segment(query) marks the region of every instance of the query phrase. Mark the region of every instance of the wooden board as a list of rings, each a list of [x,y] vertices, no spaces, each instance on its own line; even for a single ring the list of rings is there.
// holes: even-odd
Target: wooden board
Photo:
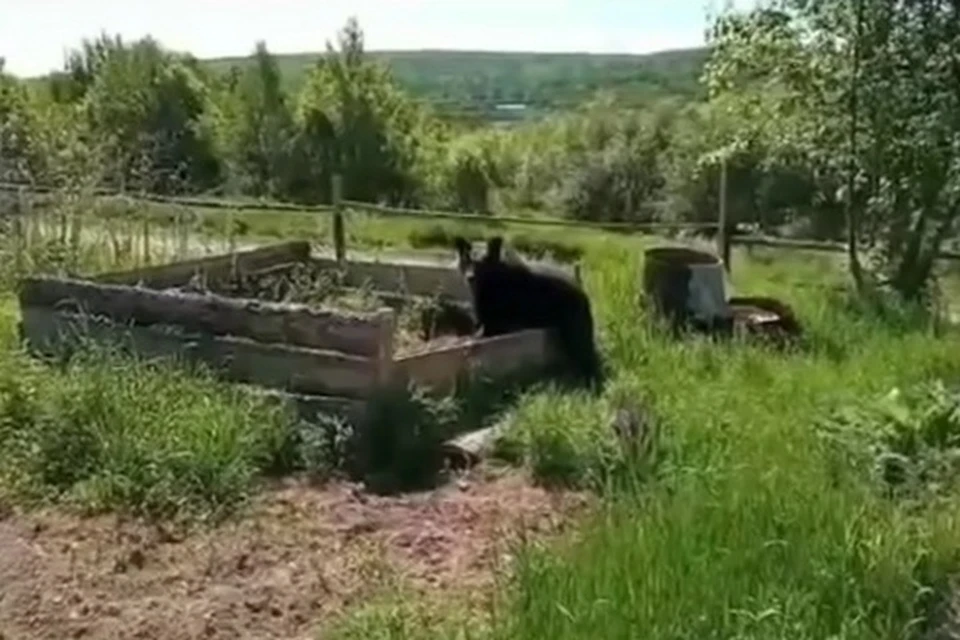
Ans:
[[[355,398],[367,397],[379,383],[379,360],[285,345],[261,344],[245,338],[219,337],[195,333],[183,334],[178,328],[158,326],[150,327],[124,326],[106,319],[47,308],[27,307],[21,310],[24,336],[33,350],[52,355],[59,354],[88,340],[102,344],[112,344],[127,348],[146,358],[174,358],[189,362],[202,362],[211,367],[216,374],[227,380],[299,393],[340,396]]]
[[[318,414],[331,415],[342,419],[354,426],[362,424],[367,401],[342,397],[301,394],[256,387],[246,386],[246,390],[250,393],[269,402],[274,402],[284,404],[292,408],[300,419],[309,423],[316,422]]]
[[[369,260],[352,260],[346,263],[344,285],[349,287],[373,289],[377,291],[425,297],[444,295],[459,301],[467,302],[471,301],[471,292],[464,278],[455,266],[402,260],[385,262]],[[572,281],[576,281],[574,269],[568,269],[558,264],[544,261],[524,261],[528,266],[535,271],[564,277]],[[338,269],[335,258],[315,257],[310,260],[321,269]]]
[[[547,367],[556,362],[557,355],[547,331],[535,329],[490,338],[478,339],[465,343],[399,358],[394,363],[393,380],[400,385],[411,382],[443,392],[453,388],[459,376],[465,373],[483,372],[498,376],[508,376],[525,369]]]
[[[131,270],[101,274],[96,277],[96,281],[105,283],[132,284],[142,282],[144,286],[155,288],[164,288],[185,285],[197,272],[209,279],[225,278],[234,268],[246,272],[265,269],[281,263],[300,262],[306,261],[310,255],[310,244],[306,241],[292,241],[229,254],[225,254],[169,264],[147,267]]]
[[[370,314],[349,314],[332,310],[320,310],[308,306],[240,299],[212,294],[202,294],[157,290],[130,286],[37,276],[23,279],[20,284],[19,297],[21,307],[50,307],[81,313],[106,316],[122,324],[133,323],[141,325],[179,325],[188,331],[201,332],[219,336],[229,335],[242,337],[265,343],[285,343],[318,349],[330,349],[363,356],[375,356],[381,352],[385,323],[392,327],[394,311],[386,309]]]
[[[447,458],[453,460],[458,466],[467,467],[474,465],[490,455],[493,451],[497,441],[503,431],[503,422],[492,426],[465,433],[446,441],[442,445],[442,451]]]
[[[406,262],[351,261],[346,263],[344,286],[359,288],[369,288],[386,292],[405,293],[416,296],[446,295],[458,300],[468,301],[470,297],[470,290],[459,271],[452,266],[434,265]],[[338,269],[335,259],[326,258],[313,258],[313,262],[321,269]]]

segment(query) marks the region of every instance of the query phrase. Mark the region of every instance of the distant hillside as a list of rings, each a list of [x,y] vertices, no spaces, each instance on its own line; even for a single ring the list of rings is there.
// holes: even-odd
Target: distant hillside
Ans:
[[[560,108],[581,102],[601,90],[615,90],[628,97],[639,99],[669,95],[700,95],[698,79],[707,56],[707,49],[687,49],[640,55],[613,55],[609,54],[477,52],[433,50],[417,51],[380,51],[369,54],[389,65],[398,81],[416,95],[446,108],[471,111],[490,111],[498,104],[522,103],[536,110]],[[286,83],[292,87],[297,87],[320,53],[277,55]],[[235,65],[243,66],[247,59],[235,57],[205,60],[213,70],[225,72]]]

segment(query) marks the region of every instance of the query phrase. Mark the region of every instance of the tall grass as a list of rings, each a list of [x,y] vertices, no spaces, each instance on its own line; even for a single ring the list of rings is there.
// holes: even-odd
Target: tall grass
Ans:
[[[41,364],[12,349],[0,356],[0,494],[22,503],[53,501],[70,503],[86,511],[121,511],[152,518],[219,518],[239,506],[265,472],[281,467],[289,436],[289,419],[278,407],[271,407],[234,387],[221,384],[199,371],[191,375],[169,363],[137,361],[102,349],[89,349],[59,368]]]
[[[909,509],[885,496],[857,466],[837,468],[817,425],[834,410],[884,393],[894,386],[939,377],[954,381],[960,370],[960,340],[955,334],[939,339],[925,326],[865,315],[835,300],[826,288],[837,275],[824,265],[792,262],[758,265],[742,259],[737,285],[742,292],[775,293],[797,307],[811,334],[807,350],[783,355],[753,345],[671,341],[646,326],[637,300],[637,256],[609,251],[591,258],[590,282],[605,331],[605,344],[619,374],[607,396],[586,404],[562,397],[536,396],[519,410],[513,436],[525,444],[535,471],[587,478],[607,493],[606,508],[575,537],[558,548],[524,547],[497,620],[496,636],[507,638],[911,638],[922,626],[919,621],[958,560],[956,540],[960,530],[955,498]],[[612,400],[625,396],[647,398],[660,423],[662,463],[653,482],[609,484],[618,454],[607,416]]]
[[[16,301],[10,294],[21,276],[38,272],[91,273],[171,260],[179,253],[172,243],[161,243],[141,224],[126,220],[98,226],[82,220],[82,211],[62,210],[24,220],[0,242],[0,502],[31,504],[53,501],[70,503],[86,511],[121,511],[156,518],[216,519],[233,511],[247,498],[262,475],[297,463],[291,450],[291,419],[278,407],[271,407],[238,388],[218,382],[205,371],[187,371],[172,363],[135,360],[109,349],[91,347],[67,363],[43,364],[28,356],[18,342]]]
[[[905,638],[920,635],[930,608],[957,567],[960,524],[954,491],[939,500],[906,504],[884,492],[862,465],[846,462],[822,435],[821,422],[839,409],[872,401],[893,388],[936,378],[954,381],[960,371],[960,339],[954,332],[939,337],[920,316],[907,310],[878,312],[849,303],[836,289],[842,280],[835,259],[767,252],[735,252],[734,284],[738,294],[776,294],[795,307],[809,334],[804,348],[784,354],[753,344],[669,339],[653,327],[640,303],[641,241],[581,235],[548,239],[585,253],[585,278],[601,328],[602,348],[614,374],[609,389],[599,398],[547,389],[526,394],[514,410],[504,449],[525,461],[540,480],[593,487],[605,496],[604,507],[570,537],[547,547],[524,544],[487,629],[459,623],[462,637],[535,638]],[[0,370],[5,389],[3,416],[53,416],[67,426],[82,404],[84,429],[57,445],[73,459],[90,462],[68,492],[95,504],[139,504],[163,511],[171,504],[217,505],[238,500],[274,451],[274,426],[205,381],[196,388],[172,374],[87,362],[85,369],[21,376],[22,361],[11,359]],[[611,411],[625,398],[644,402],[659,424],[658,463],[651,475],[638,474],[609,427]],[[389,632],[371,624],[346,625],[342,637],[422,637],[454,634],[449,625],[438,623],[432,634],[402,608],[391,609]],[[248,218],[246,234],[324,236],[314,219]],[[424,239],[404,224],[382,221],[361,228],[364,242],[412,246]],[[160,500],[123,493],[129,486],[165,487]],[[26,486],[60,488],[47,480],[48,465],[41,465]],[[158,475],[133,477],[137,467]],[[447,231],[426,234],[441,239]]]

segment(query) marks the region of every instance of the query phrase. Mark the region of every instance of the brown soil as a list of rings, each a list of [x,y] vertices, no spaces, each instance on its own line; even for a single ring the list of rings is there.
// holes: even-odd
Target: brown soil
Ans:
[[[477,469],[459,482],[430,493],[390,498],[369,496],[348,483],[315,488],[294,480],[266,491],[243,518],[209,531],[182,537],[158,527],[106,517],[83,519],[54,512],[12,517],[0,522],[0,639],[127,638],[193,639],[198,638],[315,638],[320,623],[363,603],[397,579],[427,596],[433,592],[445,598],[454,593],[489,594],[495,574],[509,557],[511,532],[544,536],[560,531],[588,501],[582,494],[552,493],[531,486],[522,475],[512,472],[496,477]]]

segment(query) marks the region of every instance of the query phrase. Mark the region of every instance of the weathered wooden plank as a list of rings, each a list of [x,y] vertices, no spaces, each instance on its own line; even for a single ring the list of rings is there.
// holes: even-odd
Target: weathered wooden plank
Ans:
[[[361,425],[364,417],[367,404],[365,400],[333,396],[324,396],[294,393],[245,385],[247,391],[257,397],[267,401],[284,404],[293,408],[299,418],[307,422],[316,422],[319,415],[323,414],[338,417],[355,426]]]
[[[332,349],[346,353],[368,356],[378,355],[381,349],[382,326],[391,321],[395,311],[386,309],[370,314],[348,314],[340,311],[316,309],[310,306],[239,299],[210,293],[202,294],[173,291],[165,291],[122,285],[38,276],[22,279],[18,296],[22,307],[52,307],[96,315],[104,315],[120,323],[178,325],[189,331],[248,338],[265,343],[285,343],[319,349]]]
[[[141,282],[147,287],[162,288],[184,285],[196,274],[200,273],[208,279],[222,278],[235,268],[246,272],[265,269],[280,263],[306,261],[310,255],[310,244],[306,241],[292,241],[229,254],[213,256],[175,263],[102,274],[96,276],[95,281],[107,283],[134,284]]]
[[[428,296],[444,294],[459,300],[470,300],[470,289],[457,269],[447,266],[400,262],[350,261],[345,264],[344,285],[349,287],[366,288],[387,292],[402,292],[416,296]],[[339,267],[334,259],[320,257],[312,260],[321,269],[335,269]]]
[[[218,375],[227,380],[300,393],[358,398],[369,396],[378,382],[378,360],[286,345],[258,343],[245,338],[221,337],[194,333],[185,335],[175,327],[153,327],[125,326],[104,318],[38,307],[26,307],[21,310],[24,333],[30,347],[42,353],[59,354],[88,340],[98,343],[119,345],[147,358],[177,358],[185,362],[204,362]]]
[[[470,289],[462,275],[453,265],[434,264],[404,260],[386,261],[358,260],[354,259],[345,264],[344,285],[349,287],[370,288],[376,291],[425,297],[444,294],[458,301],[469,302],[471,298]],[[575,270],[554,262],[521,260],[534,271],[560,276],[576,282]],[[338,269],[335,258],[315,257],[310,260],[321,269]],[[518,256],[514,255],[509,259],[521,261]]]
[[[553,364],[557,356],[548,332],[544,330],[533,329],[491,338],[477,339],[447,347],[399,358],[394,363],[393,379],[398,383],[412,382],[441,392],[452,389],[461,374],[483,372],[499,376],[507,376],[529,368],[547,367]]]

